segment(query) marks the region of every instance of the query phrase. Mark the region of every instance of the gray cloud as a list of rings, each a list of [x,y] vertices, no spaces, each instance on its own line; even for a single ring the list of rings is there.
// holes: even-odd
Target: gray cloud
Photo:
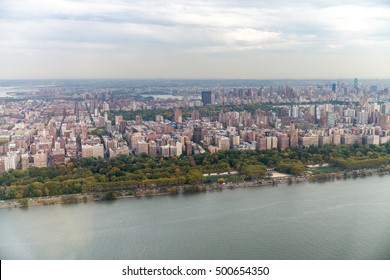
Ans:
[[[112,72],[102,70],[115,67],[114,62],[121,66],[114,71],[120,78],[169,76],[174,77],[212,77],[239,78],[267,74],[263,68],[259,69],[255,63],[266,64],[268,70],[275,78],[288,77],[288,71],[299,57],[307,61],[301,65],[311,65],[301,70],[289,70],[291,74],[304,77],[310,75],[357,75],[355,67],[333,67],[336,63],[348,62],[351,53],[388,63],[387,49],[390,45],[389,20],[390,5],[385,1],[292,1],[284,0],[262,1],[190,1],[160,1],[36,0],[2,0],[0,4],[0,56],[5,57],[8,65],[0,65],[0,75],[4,77],[37,75],[37,67],[41,68],[38,75],[52,74],[51,68],[45,71],[44,67],[55,67],[58,77],[70,77],[78,74],[82,77],[114,77]],[[69,61],[87,63],[91,65],[90,71],[69,71]],[[390,76],[389,69],[375,67],[372,76]],[[168,72],[164,64],[171,65]]]

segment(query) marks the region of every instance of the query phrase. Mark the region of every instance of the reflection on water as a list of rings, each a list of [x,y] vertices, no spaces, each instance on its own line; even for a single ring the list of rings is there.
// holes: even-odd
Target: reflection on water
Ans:
[[[0,87],[0,98],[8,97],[12,97],[14,94],[23,93],[21,94],[25,93],[32,92],[32,91],[33,90],[24,88],[16,87]]]

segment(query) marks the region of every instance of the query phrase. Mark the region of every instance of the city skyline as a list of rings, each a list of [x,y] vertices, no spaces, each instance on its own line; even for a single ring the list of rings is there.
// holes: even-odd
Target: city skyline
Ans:
[[[74,78],[165,79],[297,79],[372,78],[390,78],[389,57],[386,52],[390,45],[389,24],[387,17],[390,7],[387,1],[291,1],[282,0],[257,2],[247,1],[198,1],[191,3],[183,1],[154,1],[150,4],[139,1],[112,1],[108,2],[92,0],[78,1],[63,0],[49,1],[42,0],[30,1],[23,0],[15,1],[5,0],[0,3],[0,54],[2,61],[0,68],[0,79],[70,79]]]

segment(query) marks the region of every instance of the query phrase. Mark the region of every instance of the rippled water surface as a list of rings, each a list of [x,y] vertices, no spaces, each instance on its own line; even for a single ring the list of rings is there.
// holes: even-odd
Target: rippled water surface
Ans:
[[[181,195],[134,199],[124,199],[112,202],[92,202],[70,205],[59,205],[32,207],[25,209],[0,209],[0,259],[7,259],[390,259],[390,176],[319,183],[307,183],[239,189],[188,195]]]

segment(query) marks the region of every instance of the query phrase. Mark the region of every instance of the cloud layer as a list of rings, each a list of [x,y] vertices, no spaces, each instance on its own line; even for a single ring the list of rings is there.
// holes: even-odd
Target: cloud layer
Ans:
[[[121,1],[77,0],[0,0],[0,58],[0,78],[298,78],[337,78],[354,77],[390,78],[388,49],[390,45],[390,23],[389,19],[390,7],[387,1],[292,1],[284,0],[262,1],[221,1],[171,1],[161,0],[153,1],[125,0]]]

